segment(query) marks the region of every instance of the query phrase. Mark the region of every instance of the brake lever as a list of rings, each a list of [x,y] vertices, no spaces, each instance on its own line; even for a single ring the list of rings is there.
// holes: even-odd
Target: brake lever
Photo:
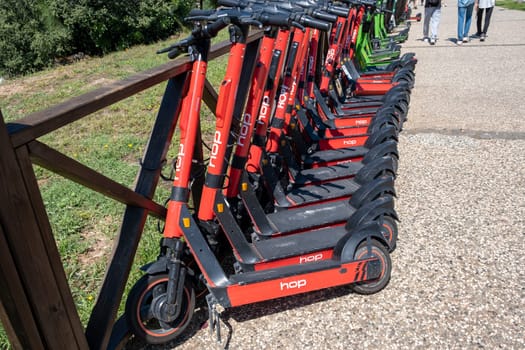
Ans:
[[[168,47],[161,49],[155,53],[160,54],[168,52],[168,56],[170,56],[170,53],[174,51],[180,51],[180,53],[184,52],[184,48],[190,45],[193,41],[193,37],[191,36],[190,36],[175,43]]]
[[[176,47],[174,48],[168,52],[168,57],[169,59],[173,59],[180,55],[181,54],[185,52],[178,47]]]
[[[291,25],[295,27],[304,32],[306,29],[303,25],[296,21],[291,21]]]
[[[263,28],[263,23],[255,19],[251,18],[241,18],[243,17],[239,18],[239,23],[245,25],[249,25],[254,26],[260,29]]]

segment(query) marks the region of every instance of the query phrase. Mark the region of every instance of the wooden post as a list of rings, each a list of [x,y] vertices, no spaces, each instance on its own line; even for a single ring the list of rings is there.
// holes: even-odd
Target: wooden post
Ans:
[[[0,111],[0,263],[0,299],[1,303],[0,315],[5,325],[11,342],[15,348],[20,347],[24,349],[88,349],[87,343],[67,281],[32,167],[26,146],[14,149],[2,116]]]
[[[37,349],[44,348],[36,323],[33,317],[21,279],[18,273],[12,256],[7,243],[4,231],[0,225],[0,319],[8,336],[11,346],[15,349]]]

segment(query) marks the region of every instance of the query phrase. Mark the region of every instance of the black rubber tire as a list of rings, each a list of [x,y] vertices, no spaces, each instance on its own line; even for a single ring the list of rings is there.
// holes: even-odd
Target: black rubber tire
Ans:
[[[387,215],[383,215],[380,220],[381,224],[381,232],[389,246],[389,252],[391,253],[395,250],[397,241],[398,233],[398,229],[396,220],[392,217]]]
[[[387,250],[383,244],[375,239],[371,239],[371,253],[373,257],[377,257],[381,262],[381,267],[382,267],[380,276],[374,280],[363,282],[359,282],[351,285],[351,289],[356,293],[364,295],[368,295],[376,293],[386,287],[390,280],[392,266],[390,256]],[[354,255],[354,259],[357,260],[366,258],[368,253],[367,240],[364,240],[358,247]]]
[[[126,314],[128,325],[135,336],[150,344],[163,344],[171,341],[177,338],[185,329],[191,321],[195,306],[195,292],[191,282],[187,278],[185,282],[181,311],[179,316],[173,321],[169,323],[169,328],[163,327],[158,320],[154,318],[149,311],[149,307],[153,299],[153,293],[165,293],[168,279],[168,274],[160,274],[158,275],[146,275],[137,281],[130,292],[126,302]]]

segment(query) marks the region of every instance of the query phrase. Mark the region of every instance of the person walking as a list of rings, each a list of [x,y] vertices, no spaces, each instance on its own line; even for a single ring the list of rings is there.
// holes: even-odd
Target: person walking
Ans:
[[[480,41],[485,41],[487,32],[489,26],[491,17],[495,4],[495,0],[477,0],[475,4],[475,9],[477,6],[477,12],[476,16],[477,22],[477,31],[476,36],[480,38]],[[485,19],[483,29],[481,25],[482,23],[483,12],[485,12]]]
[[[470,28],[475,0],[458,0],[458,16],[457,41],[457,45],[461,45],[468,42],[469,38],[468,33]]]
[[[435,45],[438,35],[438,31],[440,22],[441,14],[441,0],[426,0],[425,5],[424,19],[423,28],[423,33],[424,41],[428,42],[432,45]],[[430,37],[429,34],[429,24],[430,26]]]

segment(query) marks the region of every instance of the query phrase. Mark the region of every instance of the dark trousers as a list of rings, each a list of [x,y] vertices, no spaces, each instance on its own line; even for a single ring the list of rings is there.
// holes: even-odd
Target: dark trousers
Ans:
[[[486,34],[489,26],[491,17],[494,7],[490,7],[490,8],[483,9],[479,8],[477,12],[477,34]],[[485,19],[483,29],[483,31],[481,26],[482,22],[482,18],[483,12],[485,9]]]

